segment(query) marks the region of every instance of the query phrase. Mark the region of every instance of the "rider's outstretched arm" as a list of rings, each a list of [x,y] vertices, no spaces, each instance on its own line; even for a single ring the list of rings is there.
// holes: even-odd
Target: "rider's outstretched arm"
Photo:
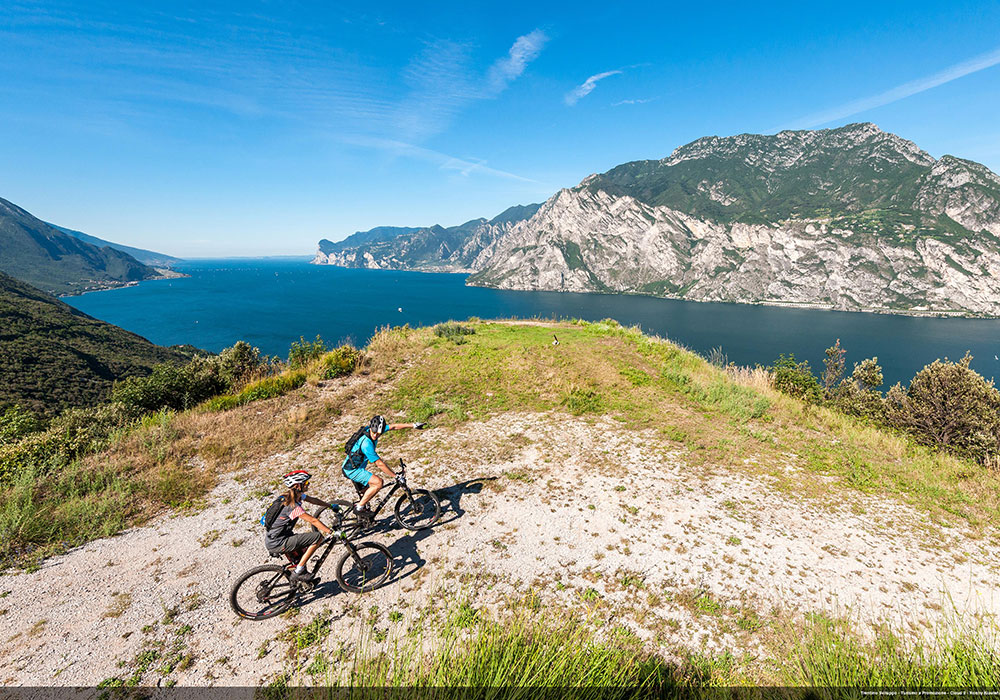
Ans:
[[[413,428],[420,429],[426,426],[426,423],[401,423],[397,424],[392,424],[388,427],[392,430],[405,429],[409,429]]]

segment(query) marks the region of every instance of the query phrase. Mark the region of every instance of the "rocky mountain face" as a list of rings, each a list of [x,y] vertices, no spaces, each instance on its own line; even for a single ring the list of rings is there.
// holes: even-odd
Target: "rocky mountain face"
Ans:
[[[345,267],[455,272],[472,272],[481,268],[484,262],[481,258],[483,252],[518,224],[533,216],[541,204],[511,207],[492,219],[475,219],[457,226],[446,228],[438,225],[422,228],[382,227],[356,233],[342,241],[334,243],[324,239],[320,241],[318,251],[312,262],[316,264],[331,264]]]
[[[839,309],[1000,315],[1000,178],[982,165],[950,156],[937,160],[910,142],[868,124],[853,124],[839,129],[699,139],[662,160],[627,163],[553,195],[530,219],[516,223],[494,239],[472,260],[470,284],[510,289],[637,293],[696,300],[809,305]]]
[[[38,219],[23,209],[4,199],[0,199],[0,270],[41,290],[58,295],[73,294],[96,289],[104,289],[163,276],[157,270],[140,262],[127,253],[107,246],[100,247],[69,235]]]

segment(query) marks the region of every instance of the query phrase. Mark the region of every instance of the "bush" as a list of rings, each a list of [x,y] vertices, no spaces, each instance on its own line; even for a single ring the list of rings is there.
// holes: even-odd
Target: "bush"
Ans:
[[[280,396],[303,385],[306,379],[306,373],[303,369],[285,374],[259,380],[248,385],[238,394],[217,396],[210,399],[203,406],[206,411],[218,411],[227,410],[256,401]]]
[[[0,445],[0,481],[7,481],[16,475],[33,469],[43,474],[64,467],[80,456],[102,449],[109,443],[113,434],[131,422],[131,416],[119,405],[107,404],[96,408],[68,409],[55,419],[45,431],[31,433],[23,437],[19,441]]]
[[[434,334],[439,337],[449,340],[458,344],[463,344],[468,342],[463,336],[475,334],[475,329],[471,327],[455,323],[443,323],[434,327]]]
[[[988,463],[1000,456],[1000,391],[969,367],[972,357],[968,353],[960,362],[953,362],[937,360],[918,372],[905,392],[900,385],[893,386],[887,397],[888,419],[891,424],[914,435],[917,440],[926,444],[945,448],[983,463]]]
[[[128,378],[114,383],[110,396],[111,400],[124,406],[136,416],[166,408],[177,410],[184,410],[226,390],[226,383],[220,375],[220,368],[216,358],[203,358],[199,357],[180,367],[168,364],[157,364],[149,376]]]
[[[320,360],[320,375],[322,379],[331,379],[346,375],[353,372],[360,358],[361,354],[358,350],[348,345],[343,345],[322,356]]]
[[[774,387],[781,392],[811,403],[818,403],[822,397],[821,388],[807,361],[797,363],[794,354],[785,355],[781,354],[771,367]]]
[[[9,444],[17,441],[27,434],[39,431],[43,426],[33,413],[16,405],[9,408],[0,415],[0,445]]]
[[[884,422],[886,409],[885,401],[878,388],[883,384],[883,374],[876,357],[855,364],[851,377],[843,380],[832,394],[832,406],[849,415],[853,415],[877,423]]]
[[[239,341],[232,346],[221,351],[216,359],[219,376],[226,386],[230,392],[256,377],[267,364],[267,358],[261,356],[259,349],[243,341]]]
[[[318,334],[313,342],[307,341],[301,336],[298,342],[293,341],[290,347],[288,362],[289,369],[298,369],[321,357],[326,351],[326,347],[324,342]]]

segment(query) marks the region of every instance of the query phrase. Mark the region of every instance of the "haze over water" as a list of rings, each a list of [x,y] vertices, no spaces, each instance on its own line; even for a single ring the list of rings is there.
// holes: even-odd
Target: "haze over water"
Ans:
[[[291,341],[321,335],[329,344],[345,340],[363,346],[377,328],[387,325],[425,326],[444,321],[480,317],[615,319],[626,325],[638,325],[648,333],[667,337],[704,355],[720,345],[730,361],[743,365],[769,364],[782,353],[794,353],[797,359],[808,359],[815,372],[822,369],[823,351],[838,338],[847,352],[848,370],[859,360],[877,355],[888,386],[897,381],[906,384],[918,369],[938,358],[960,359],[969,349],[975,357],[973,367],[988,379],[1000,375],[1000,320],[908,317],[720,303],[703,303],[617,295],[510,291],[465,287],[463,275],[352,269],[311,265],[304,259],[237,259],[188,261],[175,268],[191,277],[143,283],[136,286],[63,299],[86,313],[139,334],[160,345],[190,344],[215,352],[243,339],[270,355],[286,356]]]

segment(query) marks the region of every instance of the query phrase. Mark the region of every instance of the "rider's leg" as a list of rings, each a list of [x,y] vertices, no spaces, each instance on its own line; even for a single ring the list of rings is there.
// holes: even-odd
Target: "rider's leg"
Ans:
[[[372,474],[368,482],[368,487],[358,504],[358,508],[362,508],[373,498],[383,485],[383,481],[380,476]]]
[[[298,563],[297,567],[307,568],[307,565],[310,558],[315,552],[319,547],[321,543],[317,543],[309,547],[305,552]]]

